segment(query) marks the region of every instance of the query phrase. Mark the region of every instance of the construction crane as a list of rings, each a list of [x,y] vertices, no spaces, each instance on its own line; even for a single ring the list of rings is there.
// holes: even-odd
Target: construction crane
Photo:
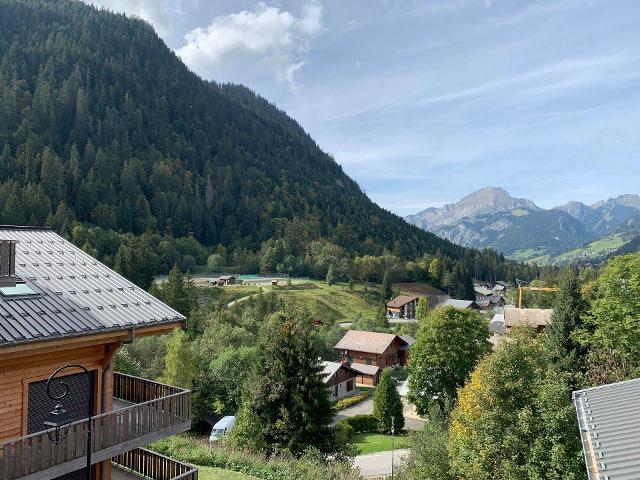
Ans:
[[[518,308],[522,308],[522,294],[523,290],[532,291],[552,292],[556,292],[559,291],[559,288],[551,287],[539,287],[525,286],[519,285],[518,288]]]

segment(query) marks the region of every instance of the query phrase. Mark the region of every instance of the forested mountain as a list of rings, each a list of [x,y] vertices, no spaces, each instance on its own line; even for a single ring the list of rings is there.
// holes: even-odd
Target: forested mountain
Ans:
[[[430,208],[406,218],[409,222],[459,244],[478,248],[487,247],[495,249],[514,259],[559,264],[570,262],[587,262],[605,258],[626,242],[634,237],[635,224],[632,220],[640,214],[640,195],[625,195],[588,205],[575,201],[547,210],[538,207],[531,200],[512,198],[503,188],[487,187],[471,194],[456,203],[437,208]]]
[[[320,247],[308,252],[313,240],[336,246],[344,256],[391,254],[406,261],[430,253],[466,263],[467,270],[483,273],[490,264],[491,276],[515,267],[493,252],[471,252],[417,228],[371,202],[362,191],[293,119],[243,86],[207,82],[190,72],[147,23],[71,0],[0,0],[0,222],[14,224],[48,224],[131,277],[141,268],[165,272],[176,260],[185,269],[205,262],[209,253],[218,252],[226,263],[257,269],[261,257],[268,253],[264,268],[306,275]],[[530,269],[521,276],[536,275]]]

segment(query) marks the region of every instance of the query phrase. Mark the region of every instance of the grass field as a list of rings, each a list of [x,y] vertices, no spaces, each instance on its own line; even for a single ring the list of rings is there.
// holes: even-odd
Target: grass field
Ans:
[[[625,240],[622,235],[618,234],[610,235],[590,243],[583,247],[562,254],[554,258],[552,263],[557,264],[563,264],[572,261],[581,260],[586,261],[593,260],[597,260],[613,252],[624,244]]]
[[[256,477],[233,471],[210,467],[198,467],[198,476],[199,480],[260,480]]]
[[[379,452],[392,450],[392,437],[393,436],[375,433],[356,434],[353,441],[357,448],[360,455],[364,455]],[[406,448],[409,446],[409,438],[405,435],[396,435],[395,440],[395,449]]]
[[[364,285],[355,285],[351,292],[346,284],[336,284],[330,287],[324,282],[310,281],[299,285],[277,287],[278,291],[284,298],[305,306],[314,318],[329,321],[340,322],[353,320],[356,315],[361,314],[365,316],[375,316],[377,304],[366,296]]]

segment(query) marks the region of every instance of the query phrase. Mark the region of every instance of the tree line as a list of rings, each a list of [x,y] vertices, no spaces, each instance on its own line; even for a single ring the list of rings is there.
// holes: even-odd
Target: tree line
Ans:
[[[560,276],[559,291],[554,300],[551,321],[544,333],[539,335],[526,326],[515,329],[510,338],[492,349],[485,321],[477,312],[450,309],[422,310],[419,328],[409,364],[410,396],[420,413],[428,416],[429,420],[423,430],[415,436],[409,461],[401,479],[433,479],[580,479],[586,476],[579,431],[571,395],[576,390],[637,377],[640,371],[639,326],[637,320],[640,310],[637,300],[640,290],[640,254],[612,258],[596,280],[584,283],[571,267]]]

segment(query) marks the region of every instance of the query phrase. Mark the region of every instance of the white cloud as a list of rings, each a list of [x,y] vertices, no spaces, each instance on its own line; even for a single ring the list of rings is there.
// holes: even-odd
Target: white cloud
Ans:
[[[173,24],[172,19],[175,14],[181,12],[181,0],[84,0],[97,7],[103,7],[112,11],[142,18],[152,24],[160,36],[164,37],[173,33]]]
[[[302,8],[299,16],[261,2],[253,10],[215,17],[209,27],[193,29],[185,35],[186,44],[176,52],[192,70],[207,77],[220,75],[223,68],[232,63],[246,63],[257,60],[260,66],[274,76],[280,82],[286,82],[293,86],[295,73],[304,65],[311,40],[323,30],[322,19],[323,9],[320,4],[313,2],[307,4]]]

